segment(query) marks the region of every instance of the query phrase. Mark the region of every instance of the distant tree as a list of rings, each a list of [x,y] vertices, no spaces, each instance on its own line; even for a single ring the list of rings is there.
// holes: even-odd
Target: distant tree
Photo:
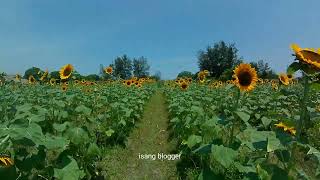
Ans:
[[[161,72],[160,71],[156,71],[154,75],[151,76],[151,78],[156,80],[157,81],[161,80]]]
[[[256,70],[259,78],[268,79],[270,79],[277,78],[277,74],[272,70],[268,63],[265,63],[264,60],[260,60],[257,62],[250,62],[251,66],[253,66]]]
[[[89,81],[99,81],[100,80],[100,76],[96,74],[91,74],[85,77],[85,79]]]
[[[149,76],[149,72],[150,66],[149,66],[146,58],[142,56],[143,57],[141,57],[137,59],[134,58],[133,61],[133,75],[136,77],[140,78]]]
[[[223,73],[226,69],[233,69],[236,65],[240,63],[241,61],[237,54],[238,51],[234,44],[230,44],[230,45],[226,44],[223,40],[219,42],[214,44],[213,47],[209,46],[207,48],[205,51],[201,50],[199,51],[198,58],[198,63],[200,70],[207,70],[210,72],[210,76],[214,78],[219,78]]]
[[[23,77],[24,79],[28,79],[30,75],[35,76],[33,77],[37,80],[39,80],[42,74],[43,74],[43,70],[42,72],[41,69],[37,67],[34,67],[30,68],[25,71],[25,73]]]
[[[114,62],[114,76],[115,76],[122,79],[127,79],[131,78],[132,74],[132,62],[127,55],[123,55],[122,57],[117,57]]]
[[[59,79],[60,79],[60,76],[59,71],[54,71],[50,73],[50,78]]]
[[[179,73],[177,77],[180,78],[184,77],[189,78],[193,78],[194,74],[192,72],[188,71],[183,71]]]

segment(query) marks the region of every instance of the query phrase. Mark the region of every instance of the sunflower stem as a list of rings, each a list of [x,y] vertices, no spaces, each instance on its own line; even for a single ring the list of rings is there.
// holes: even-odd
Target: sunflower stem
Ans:
[[[307,111],[306,103],[308,100],[309,84],[309,80],[307,75],[305,74],[303,74],[303,88],[304,88],[303,92],[303,96],[301,100],[300,107],[300,118],[298,123],[297,132],[297,136],[300,141],[302,137],[303,136],[301,136],[304,130],[306,122],[305,123],[306,119]]]
[[[232,121],[232,127],[230,139],[229,143],[229,147],[233,144],[234,138],[234,132],[236,125],[237,116],[234,113],[233,117],[234,117]],[[240,89],[237,89],[237,93],[235,99],[236,100],[232,109],[232,112],[235,113],[238,108],[239,104],[239,102],[241,94]]]

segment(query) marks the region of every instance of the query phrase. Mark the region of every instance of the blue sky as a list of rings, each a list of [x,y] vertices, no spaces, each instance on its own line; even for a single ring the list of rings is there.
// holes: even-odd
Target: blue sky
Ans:
[[[131,57],[146,56],[151,66],[151,72],[161,71],[163,79],[174,78],[180,71],[185,70],[194,72],[198,71],[197,60],[197,52],[216,42],[223,40],[229,43],[235,43],[239,51],[239,55],[247,61],[267,60],[273,69],[278,72],[285,71],[286,67],[293,61],[289,45],[294,42],[304,47],[320,48],[320,15],[319,11],[320,1],[316,0],[303,1],[299,0],[227,0],[223,1],[209,0],[91,0],[27,0],[23,1],[13,0],[0,0],[0,72],[4,71],[11,74],[22,73],[29,67],[36,66],[43,69],[56,70],[65,64],[70,63],[82,74],[98,73],[99,64],[109,65],[118,56],[125,54]]]

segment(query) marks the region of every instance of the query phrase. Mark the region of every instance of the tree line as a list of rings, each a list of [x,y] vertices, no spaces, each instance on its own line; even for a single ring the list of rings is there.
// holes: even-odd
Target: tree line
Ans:
[[[117,57],[115,59],[109,66],[113,68],[113,72],[114,73],[110,74],[105,73],[105,66],[101,64],[100,65],[98,74],[81,75],[78,71],[73,71],[73,76],[77,79],[82,79],[86,80],[95,81],[113,79],[129,79],[133,77],[134,76],[135,77],[142,78],[150,76],[150,66],[148,63],[148,59],[142,56],[137,58],[132,58],[132,59],[125,54],[125,55]],[[27,79],[30,75],[34,76],[37,80],[41,79],[40,78],[40,74],[43,74],[44,71],[37,67],[32,67],[25,71],[23,78]],[[53,71],[49,73],[51,78],[59,79],[59,71]],[[156,73],[156,74],[151,76],[155,79],[160,79],[159,74],[160,73]]]
[[[238,56],[238,50],[235,46],[235,44],[228,44],[222,41],[216,43],[212,46],[208,46],[205,50],[200,50],[198,53],[198,64],[200,72],[207,69],[210,73],[209,77],[213,79],[223,80],[227,80],[231,79],[233,73],[233,69],[240,63],[244,62],[243,58]],[[272,70],[268,63],[263,60],[259,60],[256,62],[249,62],[257,71],[258,77],[263,78],[270,79],[277,78],[277,74]],[[193,74],[192,72],[188,71],[183,71],[178,74],[178,77],[186,77],[197,78],[197,73]]]

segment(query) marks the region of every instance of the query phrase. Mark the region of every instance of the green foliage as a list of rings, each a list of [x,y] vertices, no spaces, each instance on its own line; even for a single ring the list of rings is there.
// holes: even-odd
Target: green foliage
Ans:
[[[259,78],[268,79],[275,79],[277,78],[277,74],[272,70],[268,63],[266,63],[262,60],[257,61],[259,62],[252,62],[250,63],[252,67],[254,67],[256,70]]]
[[[149,76],[149,72],[150,66],[149,66],[146,58],[142,56],[143,57],[137,58],[139,59],[134,58],[133,61],[133,74],[135,77],[142,78]]]
[[[23,77],[24,79],[28,79],[30,75],[34,76],[35,79],[38,80],[40,79],[41,75],[43,72],[40,68],[34,67],[32,67],[25,71],[25,73]],[[41,72],[40,74],[37,72]]]
[[[90,179],[101,175],[96,163],[102,160],[103,150],[114,145],[123,145],[135,123],[141,116],[144,105],[154,91],[154,87],[146,85],[139,89],[135,88],[123,88],[121,84],[105,85],[97,85],[93,87],[98,90],[91,93],[83,93],[82,87],[69,85],[68,91],[64,93],[58,87],[36,84],[38,85],[26,85],[14,90],[11,88],[16,85],[6,84],[0,88],[0,114],[2,118],[0,120],[0,152],[8,152],[14,161],[14,166],[5,169],[0,166],[0,178],[7,179],[10,175],[14,180],[19,174],[21,179],[83,179]]]
[[[318,148],[319,144],[316,138],[320,135],[317,127],[309,129],[308,134],[309,141],[299,144],[296,137],[280,128],[277,128],[274,124],[281,122],[297,128],[297,121],[301,112],[299,108],[300,106],[300,98],[303,94],[301,84],[291,85],[288,87],[281,87],[286,90],[278,91],[272,90],[271,84],[264,84],[257,87],[251,93],[241,93],[239,100],[238,106],[235,106],[236,100],[236,93],[235,88],[224,86],[219,88],[211,89],[202,85],[191,84],[188,90],[183,92],[178,88],[167,87],[163,90],[167,96],[170,116],[170,124],[172,135],[179,143],[177,150],[190,159],[186,160],[183,159],[181,163],[186,167],[190,168],[189,172],[193,172],[190,179],[201,178],[235,179],[318,179],[320,174],[320,163],[318,150],[310,146],[312,145]],[[314,89],[311,96],[314,97],[306,105],[313,122],[319,122],[319,118],[320,112],[315,112],[314,108],[320,103],[319,92]],[[190,173],[180,172],[180,173],[190,175]]]
[[[90,81],[99,81],[100,79],[99,75],[93,74],[91,74],[87,76],[86,75],[84,79]]]
[[[132,62],[128,56],[126,55],[121,56],[123,57],[117,57],[114,62],[114,76],[118,77],[122,79],[127,79],[131,78],[132,74]]]
[[[238,51],[234,44],[230,44],[230,45],[227,44],[223,41],[219,41],[221,42],[216,43],[212,46],[208,46],[206,50],[205,51],[201,50],[200,51],[198,57],[198,63],[200,70],[207,70],[210,72],[210,76],[217,79],[221,76],[226,69],[231,69],[235,67],[236,65],[240,63],[240,59],[238,57],[237,53]]]
[[[177,77],[178,78],[193,78],[194,74],[192,72],[188,71],[183,71],[179,73]]]

